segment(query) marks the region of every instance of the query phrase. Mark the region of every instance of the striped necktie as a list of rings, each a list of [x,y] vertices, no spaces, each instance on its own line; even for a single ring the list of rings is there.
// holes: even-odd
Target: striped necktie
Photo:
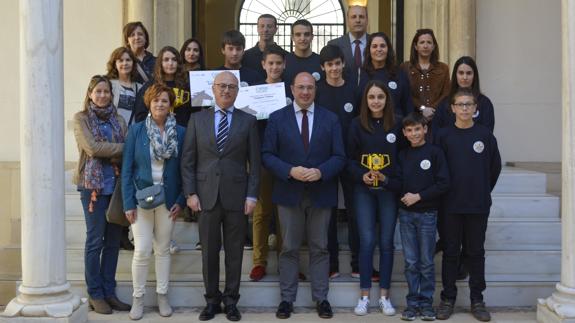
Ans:
[[[218,151],[221,152],[223,151],[229,132],[229,127],[227,117],[227,112],[226,112],[222,110],[218,110],[221,114],[220,120],[218,124],[218,128],[216,138],[216,142]]]

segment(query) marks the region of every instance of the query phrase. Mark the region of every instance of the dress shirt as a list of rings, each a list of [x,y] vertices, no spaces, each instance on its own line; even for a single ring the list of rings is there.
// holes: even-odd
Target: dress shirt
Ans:
[[[364,60],[364,54],[367,44],[367,37],[365,32],[364,35],[361,37],[357,39],[361,41],[359,45],[361,50],[361,54],[362,64]],[[352,58],[355,56],[353,56],[355,53],[355,44],[354,42],[356,39],[351,33],[348,33],[348,34],[350,41],[352,54]]]

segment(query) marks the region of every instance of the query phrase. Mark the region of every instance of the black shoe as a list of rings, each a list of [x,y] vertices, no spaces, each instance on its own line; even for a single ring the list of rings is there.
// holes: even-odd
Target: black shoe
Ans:
[[[293,312],[293,303],[285,301],[282,301],[279,305],[277,310],[276,313],[276,318],[281,319],[286,319],[290,317],[292,312]]]
[[[201,321],[205,321],[210,320],[214,318],[216,314],[222,313],[222,310],[220,304],[214,304],[210,303],[206,305],[206,306],[202,311],[199,316],[199,320]]]
[[[473,303],[471,306],[471,314],[478,320],[484,322],[488,322],[491,320],[491,316],[487,309],[486,310],[485,303],[483,302],[476,302],[478,303]]]
[[[330,304],[327,300],[323,300],[325,301],[317,302],[316,307],[317,312],[319,317],[321,318],[328,319],[333,317],[333,312]]]
[[[441,300],[436,312],[436,318],[439,320],[446,320],[450,318],[454,311],[454,302],[446,300]]]
[[[235,304],[229,304],[231,305],[226,305],[224,310],[226,314],[226,318],[230,321],[240,321],[241,319],[241,314],[237,308]]]
[[[131,306],[128,304],[124,303],[121,301],[115,296],[107,298],[105,298],[105,300],[112,309],[118,311],[129,311],[131,310]]]

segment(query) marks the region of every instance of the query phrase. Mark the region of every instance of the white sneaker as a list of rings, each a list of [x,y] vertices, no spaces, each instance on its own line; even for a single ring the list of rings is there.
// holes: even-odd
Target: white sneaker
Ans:
[[[355,306],[354,312],[356,315],[361,316],[368,314],[369,310],[369,298],[367,297],[361,297],[358,301],[356,308]]]
[[[180,247],[179,246],[175,241],[176,240],[171,240],[169,250],[170,250],[170,254],[174,254],[180,251]]]
[[[392,304],[389,298],[384,296],[381,296],[379,300],[379,306],[381,310],[383,313],[384,314],[388,316],[394,316],[396,313],[395,309]]]

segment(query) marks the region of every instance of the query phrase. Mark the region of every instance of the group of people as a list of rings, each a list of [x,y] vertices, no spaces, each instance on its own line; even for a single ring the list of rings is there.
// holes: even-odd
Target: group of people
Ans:
[[[304,238],[309,252],[309,278],[318,316],[331,319],[333,312],[328,300],[329,280],[339,275],[337,224],[338,188],[341,183],[346,211],[351,259],[352,277],[359,278],[360,293],[354,312],[360,316],[369,313],[371,281],[378,281],[380,294],[377,304],[385,316],[397,313],[389,298],[394,255],[393,235],[399,218],[408,292],[401,319],[410,321],[419,316],[424,320],[448,319],[452,313],[457,295],[456,282],[462,262],[468,267],[472,315],[481,322],[491,320],[482,295],[486,287],[484,245],[492,192],[501,170],[501,161],[495,137],[493,104],[480,90],[478,69],[473,58],[465,56],[456,61],[450,79],[448,66],[440,61],[437,42],[431,29],[419,29],[412,40],[410,59],[398,66],[390,38],[383,32],[367,34],[368,13],[365,7],[349,6],[347,13],[348,33],[329,42],[318,54],[312,51],[313,26],[308,20],[298,20],[290,26],[294,50],[290,54],[273,42],[277,26],[276,18],[264,13],[257,20],[259,43],[245,51],[245,38],[237,29],[223,33],[221,49],[225,61],[213,83],[214,104],[210,107],[192,107],[186,72],[206,68],[201,43],[195,39],[186,40],[180,51],[170,46],[163,47],[155,58],[147,49],[150,37],[141,22],[129,22],[124,28],[124,46],[114,50],[108,63],[108,74],[91,78],[82,110],[74,116],[74,133],[81,153],[75,178],[86,218],[85,275],[90,305],[96,312],[105,314],[117,310],[129,311],[131,320],[142,319],[149,259],[154,251],[157,301],[161,317],[173,314],[168,299],[170,264],[170,243],[175,220],[187,208],[198,215],[206,305],[198,319],[210,320],[223,311],[231,322],[242,319],[238,307],[244,244],[248,224],[247,215],[253,215],[253,265],[249,279],[259,281],[266,275],[270,226],[277,219],[280,302],[275,317],[285,320],[291,316],[300,278],[299,256]],[[134,236],[134,253],[132,262],[133,298],[131,306],[117,299],[115,277],[122,226],[105,221],[113,191],[121,188],[124,210]],[[240,86],[277,83],[284,82],[288,104],[259,121],[234,105]],[[437,248],[442,250],[442,289],[439,305],[434,309],[435,273],[433,258]],[[225,290],[219,289],[220,265],[219,255],[223,245],[225,260]],[[379,245],[379,272],[372,267],[376,241]],[[240,79],[225,70],[239,70]],[[436,245],[437,231],[441,242]]]

